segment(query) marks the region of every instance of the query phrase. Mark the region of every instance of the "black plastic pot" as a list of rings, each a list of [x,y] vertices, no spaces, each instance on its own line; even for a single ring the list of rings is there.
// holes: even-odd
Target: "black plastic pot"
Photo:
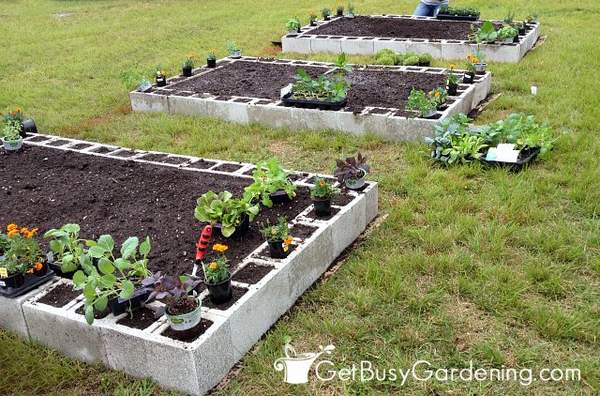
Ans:
[[[475,75],[476,74],[472,72],[468,72],[466,73],[465,73],[463,78],[463,82],[469,84],[473,83]]]
[[[268,243],[270,255],[271,258],[278,259],[283,259],[287,257],[289,253],[284,250],[284,241],[280,239],[278,240],[269,240]]]
[[[38,277],[40,277],[45,276],[48,272],[48,264],[44,262],[41,262],[42,266],[42,269],[36,272],[34,268],[34,275]]]
[[[226,280],[217,284],[206,284],[209,293],[209,297],[211,301],[215,304],[220,304],[230,301],[233,295],[233,292],[231,282],[231,276]]]
[[[216,66],[216,59],[207,59],[207,67],[210,68],[215,68]]]
[[[287,193],[283,190],[279,190],[269,194],[269,196],[274,204],[279,204],[284,203],[292,201],[291,200]]]
[[[331,199],[319,200],[313,199],[313,201],[315,212],[318,217],[326,217],[331,215]]]
[[[145,288],[135,289],[134,293],[130,299],[124,300],[118,297],[112,299],[108,301],[108,306],[113,315],[119,315],[124,313],[129,310],[133,311],[141,306],[143,302],[145,302],[150,292],[148,289]]]
[[[513,42],[515,43],[519,43],[519,37],[518,35],[514,37]]]
[[[310,26],[317,26],[317,25],[316,21],[310,21]]]
[[[325,21],[329,21],[330,20],[330,16],[325,16],[324,19]]]
[[[167,82],[166,77],[156,77],[155,82],[156,80],[156,85],[159,87],[163,87],[167,85]]]
[[[185,77],[190,77],[192,76],[192,72],[193,68],[191,67],[183,67],[182,70],[182,75]]]
[[[419,66],[423,67],[427,67],[431,66],[431,61],[427,61],[423,62],[419,62],[418,65]]]
[[[444,20],[448,20],[467,21],[477,21],[479,17],[472,15],[457,15],[438,13],[436,17],[437,19]]]
[[[339,11],[341,10],[336,10],[336,16],[339,17],[343,17],[343,10]]]
[[[72,272],[66,273],[61,270],[61,266],[58,264],[53,263],[49,263],[48,265],[53,272],[59,277],[67,279],[72,279],[74,272]]]
[[[235,238],[240,237],[248,232],[249,226],[249,218],[246,214],[242,218],[240,223],[236,228],[234,232],[229,238]],[[216,223],[213,227],[213,229],[216,229],[222,236],[221,229],[222,227],[220,223]]]
[[[15,289],[19,288],[23,286],[25,282],[25,278],[24,274],[20,273],[18,273],[10,276],[6,278],[0,279],[0,287],[11,288]],[[4,286],[1,285],[4,284]]]
[[[24,119],[21,124],[21,131],[20,135],[23,137],[26,137],[28,133],[38,133],[37,128],[34,120],[30,118],[26,119]]]
[[[329,110],[336,111],[341,109],[345,106],[347,102],[347,98],[344,98],[342,101],[332,102],[316,100],[296,99],[292,98],[293,93],[287,93],[282,99],[283,103],[285,106],[305,108],[316,108],[322,110]]]
[[[448,95],[451,96],[457,96],[458,94],[458,84],[448,84],[447,88],[448,90]]]
[[[526,33],[526,27],[524,26],[518,29],[519,35],[525,35]]]

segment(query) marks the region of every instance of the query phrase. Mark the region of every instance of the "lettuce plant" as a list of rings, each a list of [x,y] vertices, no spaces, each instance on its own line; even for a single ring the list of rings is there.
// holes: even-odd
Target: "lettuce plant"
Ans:
[[[59,264],[63,273],[70,273],[75,271],[80,268],[80,258],[86,251],[84,245],[84,240],[79,238],[80,226],[77,224],[66,224],[58,229],[51,229],[44,234],[44,238],[49,239],[49,247],[54,256],[54,261]]]
[[[250,203],[249,199],[243,198],[239,199],[233,198],[233,194],[227,191],[217,194],[210,191],[198,198],[195,210],[195,216],[199,221],[211,223],[213,225],[217,223],[221,223],[221,232],[224,237],[229,237],[235,232],[235,228],[242,222],[244,216],[248,216],[251,222],[259,212],[259,206]]]
[[[289,173],[285,171],[275,157],[266,161],[259,162],[256,167],[252,175],[254,182],[249,186],[245,188],[244,197],[249,203],[258,198],[265,207],[272,207],[273,203],[270,197],[270,194],[281,190],[285,191],[290,199],[296,196],[296,187],[289,179]]]

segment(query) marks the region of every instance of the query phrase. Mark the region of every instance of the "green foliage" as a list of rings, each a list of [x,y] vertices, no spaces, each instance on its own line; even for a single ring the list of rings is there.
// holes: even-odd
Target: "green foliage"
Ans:
[[[231,55],[242,50],[241,49],[234,41],[229,41],[227,45],[227,50],[230,55]]]
[[[486,21],[482,23],[482,24],[475,34],[475,38],[476,42],[481,43],[493,43],[498,38],[498,34],[494,25],[491,21]]]
[[[17,121],[7,121],[3,126],[0,135],[1,138],[5,140],[10,142],[17,141],[21,138],[20,134],[21,130],[21,124]]]
[[[333,187],[333,185],[324,179],[320,178],[316,178],[314,187],[310,191],[311,198],[318,200],[323,200],[332,198],[341,191],[337,188]]]
[[[79,238],[80,226],[77,224],[66,224],[58,229],[51,229],[44,234],[44,238],[50,239],[48,243],[50,249],[53,253],[55,262],[60,264],[61,271],[65,273],[70,273],[75,271],[80,268],[80,257],[87,252],[84,246],[84,241]]]
[[[272,207],[273,203],[270,197],[270,194],[280,190],[285,191],[290,199],[296,197],[296,187],[289,179],[289,173],[285,171],[275,157],[258,163],[252,175],[254,182],[245,188],[244,193],[244,199],[249,202],[253,202],[255,199],[259,199],[262,204],[267,207]]]
[[[4,251],[2,260],[0,258],[0,267],[6,268],[9,275],[20,273],[23,274],[35,267],[35,263],[42,261],[42,252],[38,243],[32,236],[26,236],[25,233],[18,233],[12,236],[10,235],[1,237]]]
[[[423,65],[427,64],[427,65],[431,64],[431,63],[433,59],[432,55],[427,53],[423,53],[418,55],[419,60],[419,64]]]
[[[451,7],[447,5],[443,5],[439,10],[439,14],[444,14],[456,16],[470,16],[474,17],[479,18],[480,12],[478,9],[470,7]]]
[[[7,235],[1,232],[0,233],[0,256],[3,255],[6,250],[8,250],[8,249],[10,245],[10,241]]]
[[[214,51],[209,51],[211,52],[208,52],[207,56],[207,60],[216,60],[216,55]]]
[[[325,19],[330,16],[331,16],[331,9],[327,8],[323,8],[321,12],[322,17]]]
[[[376,64],[387,65],[396,65],[397,59],[395,51],[394,51],[390,49],[383,49],[379,51],[378,51],[375,56],[375,62]]]
[[[188,56],[181,66],[184,68],[193,68],[195,64],[195,61],[193,56]]]
[[[518,30],[511,26],[506,25],[508,26],[504,26],[498,30],[497,35],[498,39],[504,40],[506,39],[510,39],[516,37],[518,34]]]
[[[227,280],[230,276],[230,272],[228,266],[228,260],[224,255],[220,255],[219,257],[207,264],[203,265],[203,269],[206,283],[211,285],[218,284]]]
[[[346,53],[342,52],[342,53],[338,55],[334,64],[335,68],[335,73],[342,76],[351,72],[352,68],[348,63],[347,57]]]
[[[436,100],[423,91],[413,88],[409,96],[408,100],[406,104],[406,110],[418,112],[418,115],[422,117],[428,116],[429,114],[437,109],[437,104]]]
[[[128,91],[135,89],[145,82],[153,75],[153,71],[150,69],[146,69],[136,68],[121,72],[120,77],[123,84]]]
[[[205,222],[209,222],[213,225],[217,223],[221,223],[221,231],[224,237],[229,237],[234,233],[237,226],[241,223],[243,216],[247,215],[251,222],[259,212],[259,206],[250,203],[249,199],[235,199],[231,193],[227,191],[217,194],[210,191],[198,198],[195,210],[195,217],[200,221]]]
[[[541,156],[551,150],[556,140],[553,136],[552,132],[549,126],[537,123],[534,116],[520,113],[515,113],[510,115],[505,119],[481,127],[481,134],[485,136],[486,142],[489,146],[496,146],[501,143],[509,143],[516,144],[517,149],[528,149],[539,148]]]
[[[303,69],[299,69],[295,77],[296,81],[292,87],[292,94],[295,99],[301,99],[334,102],[338,102],[345,99],[350,85],[345,79],[338,76],[330,78],[324,75],[320,75],[317,79],[312,79],[308,73]]]
[[[289,233],[289,228],[287,218],[283,217],[279,217],[277,224],[273,225],[268,224],[260,230],[261,233],[265,239],[269,241],[280,240],[287,240]]]
[[[297,31],[300,29],[301,25],[301,24],[300,20],[296,17],[289,19],[286,24],[286,29],[289,31]]]
[[[442,87],[439,87],[434,89],[428,93],[428,97],[435,103],[437,109],[441,106],[446,103],[448,95],[446,89]]]
[[[94,320],[94,312],[102,313],[107,310],[108,301],[113,298],[129,299],[134,293],[137,284],[150,275],[147,267],[149,254],[151,249],[150,239],[147,237],[140,245],[138,237],[131,237],[124,241],[117,255],[115,253],[115,242],[111,235],[101,235],[97,241],[89,240],[85,242],[89,249],[87,254],[83,254],[79,259],[82,270],[78,270],[73,276],[74,289],[83,291],[85,299],[85,319],[91,325]],[[92,264],[92,259],[97,260],[97,267]]]
[[[419,57],[418,55],[409,55],[411,56],[406,56],[403,58],[402,65],[409,66],[415,66],[419,65],[420,62]]]
[[[461,113],[444,120],[435,126],[434,138],[425,138],[426,142],[432,146],[432,151],[431,155],[433,159],[446,165],[458,163],[467,163],[479,159],[482,155],[481,151],[487,146],[484,137],[473,134],[469,128],[469,118],[465,115]]]

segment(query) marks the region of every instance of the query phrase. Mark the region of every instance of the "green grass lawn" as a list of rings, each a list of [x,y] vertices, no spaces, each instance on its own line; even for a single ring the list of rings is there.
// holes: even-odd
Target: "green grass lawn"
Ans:
[[[494,92],[502,94],[476,122],[494,121],[514,111],[531,113],[552,126],[560,140],[549,158],[518,174],[466,165],[445,170],[431,165],[424,145],[413,143],[389,143],[372,136],[358,138],[325,131],[299,133],[256,126],[240,126],[213,119],[130,113],[127,92],[119,78],[121,71],[161,64],[174,74],[189,51],[203,55],[212,47],[223,57],[227,40],[235,39],[248,55],[273,55],[269,42],[281,33],[287,18],[296,15],[306,21],[309,11],[337,5],[313,1],[218,0],[188,1],[25,1],[4,3],[0,15],[0,110],[20,105],[46,132],[133,147],[232,160],[255,161],[275,155],[291,169],[331,172],[334,159],[360,150],[369,157],[380,188],[381,214],[388,217],[354,249],[334,276],[312,288],[242,361],[241,368],[217,393],[241,395],[254,394],[486,394],[597,394],[600,390],[600,154],[599,130],[600,4],[597,0],[456,1],[452,3],[480,8],[484,17],[501,19],[512,9],[520,18],[534,12],[540,15],[546,42],[517,65],[491,64]],[[390,383],[313,382],[304,386],[286,386],[271,365],[281,355],[284,337],[291,336],[297,350],[312,350],[331,342],[337,347],[331,358],[340,368],[366,359],[381,367],[410,367],[415,360],[425,359],[439,367],[462,367],[472,360],[480,367],[580,367],[582,382],[535,383],[526,388],[513,382],[457,383],[426,382]],[[121,395],[167,394],[148,380],[136,380],[104,368],[79,363],[0,331],[0,394]],[[354,0],[359,13],[411,13],[417,0]],[[537,83],[540,95],[531,97],[528,86]],[[351,59],[367,63],[367,57]],[[334,59],[324,55],[312,59]]]

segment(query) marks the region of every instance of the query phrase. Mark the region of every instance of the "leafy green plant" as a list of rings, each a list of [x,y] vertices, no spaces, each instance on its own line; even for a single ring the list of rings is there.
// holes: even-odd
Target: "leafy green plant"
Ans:
[[[80,262],[82,255],[87,253],[84,244],[84,240],[79,238],[80,226],[77,224],[66,224],[58,229],[51,229],[44,234],[44,238],[49,239],[49,247],[54,256],[54,261],[60,265],[62,272],[67,273],[73,272],[80,268]]]
[[[375,56],[375,62],[376,64],[387,65],[396,65],[397,63],[397,57],[396,52],[390,49],[383,49],[379,51],[378,51]]]
[[[419,57],[418,55],[412,55],[404,57],[402,64],[406,66],[418,66],[420,62]]]
[[[456,65],[450,63],[449,68],[447,74],[447,82],[448,86],[458,86],[459,82],[459,76],[455,73],[455,69]]]
[[[216,56],[215,51],[210,51],[207,56],[207,60],[216,60]]]
[[[322,17],[325,19],[327,19],[330,15],[331,17],[331,9],[327,8],[323,8],[321,12]]]
[[[316,178],[314,187],[310,191],[310,195],[312,199],[319,200],[323,200],[330,199],[336,195],[341,191],[322,178]]]
[[[541,156],[551,150],[556,140],[553,136],[552,132],[549,126],[537,123],[534,116],[520,113],[514,113],[509,115],[506,119],[498,121],[494,123],[482,126],[480,130],[481,135],[485,137],[486,143],[490,146],[496,146],[501,143],[506,143],[515,144],[517,149],[528,149],[539,148]]]
[[[495,42],[498,37],[498,34],[494,25],[491,21],[484,21],[481,26],[476,32],[475,37],[476,42],[481,43],[491,43]]]
[[[231,193],[227,191],[217,194],[210,191],[198,198],[195,210],[195,216],[199,221],[208,222],[212,224],[221,223],[221,232],[224,237],[229,237],[235,232],[235,228],[242,222],[244,216],[247,216],[251,222],[259,212],[259,206],[252,204],[246,199],[235,199]]]
[[[207,264],[203,264],[203,270],[206,283],[213,285],[221,283],[227,280],[230,276],[230,272],[228,266],[228,260],[224,254],[217,255],[217,257]]]
[[[252,202],[256,199],[260,199],[261,203],[267,207],[272,207],[273,203],[270,197],[270,194],[281,190],[285,191],[289,198],[296,197],[296,187],[289,179],[289,173],[285,171],[275,157],[258,163],[252,175],[254,182],[245,188],[244,193],[244,197],[248,202]]]
[[[339,76],[343,76],[351,72],[352,71],[352,67],[348,64],[347,57],[346,53],[342,52],[342,53],[338,55],[334,64],[334,69],[335,73]]]
[[[313,12],[312,11],[309,15],[309,22],[311,23],[315,23],[317,20],[317,15]]]
[[[2,114],[4,123],[14,122],[18,122],[20,126],[23,122],[24,116],[21,108],[17,107],[17,108],[11,111],[9,111],[5,114]]]
[[[6,250],[8,250],[8,249],[10,245],[10,241],[8,237],[5,233],[0,232],[0,255],[3,255]]]
[[[260,231],[264,238],[269,241],[282,240],[286,240],[289,235],[289,228],[287,218],[283,217],[279,217],[277,224],[274,225],[268,224],[262,228]]]
[[[7,121],[2,128],[0,137],[6,141],[11,142],[17,141],[22,138],[20,137],[21,129],[21,124],[17,121]]]
[[[298,99],[316,100],[320,101],[337,102],[341,101],[345,99],[350,85],[345,79],[339,77],[329,78],[323,75],[320,76],[316,79],[312,79],[308,73],[303,69],[299,69],[295,77],[296,81],[292,87],[292,94],[293,98]]]
[[[433,59],[432,55],[427,53],[423,53],[418,55],[420,65],[430,65]]]
[[[294,31],[294,32],[299,30],[301,26],[301,24],[298,18],[294,17],[294,18],[289,19],[286,24],[286,27],[289,32]]]
[[[20,227],[15,224],[9,224],[7,227],[7,234],[2,239],[4,256],[0,261],[0,268],[5,268],[9,275],[20,273],[24,274],[29,271],[34,271],[38,266],[41,270],[42,253],[37,241],[33,238],[37,232],[37,228],[30,229],[26,227]]]
[[[481,158],[483,149],[487,147],[484,137],[473,133],[469,128],[469,120],[467,116],[461,113],[444,120],[436,125],[433,138],[426,138],[426,142],[432,147],[432,151],[431,155],[433,159],[446,165],[458,163],[467,163],[472,162]]]
[[[435,103],[437,109],[441,106],[446,103],[448,95],[446,89],[442,87],[439,87],[434,89],[428,93],[428,97]]]
[[[344,7],[340,5],[341,6],[337,6],[336,11],[336,15],[341,16],[344,14]]]
[[[127,300],[133,296],[136,286],[140,284],[142,280],[151,274],[147,267],[149,254],[151,250],[151,245],[148,236],[140,245],[138,237],[131,237],[125,240],[120,248],[119,254],[115,254],[115,242],[111,235],[101,235],[97,241],[89,240],[85,242],[89,249],[87,254],[83,254],[80,258],[80,264],[83,270],[78,270],[73,276],[74,289],[83,291],[85,301],[85,319],[91,325],[94,320],[94,311],[101,313],[106,311],[109,300],[116,298]],[[92,264],[92,258],[98,261],[97,267]]]
[[[230,41],[227,45],[227,50],[230,55],[236,54],[237,53],[241,51],[241,49],[234,41]]]
[[[502,40],[511,39],[517,36],[518,34],[518,30],[511,26],[504,26],[498,30],[497,35],[498,39]]]
[[[479,18],[481,12],[477,9],[469,7],[451,7],[447,5],[443,5],[439,10],[439,14],[443,14],[457,16],[469,16]]]
[[[436,101],[431,98],[428,94],[421,90],[415,89],[413,88],[409,96],[406,106],[406,110],[418,112],[419,116],[424,117],[428,116],[437,109],[437,105]]]
[[[188,55],[182,65],[183,68],[193,68],[195,64],[195,58],[197,58],[193,55],[191,54],[189,55]]]

